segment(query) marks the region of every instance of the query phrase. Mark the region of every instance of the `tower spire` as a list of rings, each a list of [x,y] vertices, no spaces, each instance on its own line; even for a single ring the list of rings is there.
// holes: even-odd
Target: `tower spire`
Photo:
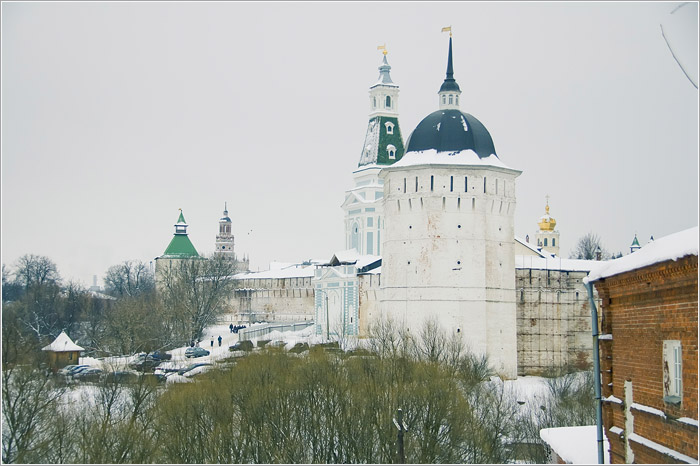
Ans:
[[[452,44],[452,37],[451,26],[442,29],[443,32],[448,31],[450,32],[447,67],[445,80],[443,82],[438,93],[440,101],[440,109],[459,109],[459,96],[461,92],[460,88],[454,78]]]

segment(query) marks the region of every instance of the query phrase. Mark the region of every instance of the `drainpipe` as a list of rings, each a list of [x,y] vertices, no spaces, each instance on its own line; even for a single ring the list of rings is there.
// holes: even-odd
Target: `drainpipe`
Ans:
[[[595,388],[596,410],[597,443],[598,457],[598,464],[604,464],[603,439],[602,416],[601,383],[599,351],[598,314],[594,299],[592,286],[592,282],[586,282],[585,286],[587,290],[591,307],[592,325],[593,351],[594,369],[594,382]]]

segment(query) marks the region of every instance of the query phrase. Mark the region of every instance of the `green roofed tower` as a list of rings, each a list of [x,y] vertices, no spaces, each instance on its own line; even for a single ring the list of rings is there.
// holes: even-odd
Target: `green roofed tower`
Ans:
[[[189,238],[187,232],[187,227],[188,227],[181,209],[180,210],[180,214],[176,224],[175,225],[175,233],[164,253],[159,259],[176,259],[197,258],[199,255]]]
[[[370,113],[367,131],[358,167],[362,167],[375,164],[382,166],[390,165],[401,159],[404,153],[404,144],[398,120],[398,100],[399,86],[394,83],[390,76],[391,67],[388,63],[386,56],[387,52],[384,46],[380,46],[383,50],[383,62],[378,68],[380,73],[377,82],[370,87]]]
[[[383,51],[382,62],[378,68],[380,77],[369,89],[370,106],[369,121],[358,167],[353,173],[354,187],[346,192],[345,200],[342,206],[345,212],[346,249],[356,249],[361,255],[380,255],[383,231],[383,207],[382,200],[384,191],[383,182],[379,177],[380,171],[400,160],[404,154],[404,144],[398,120],[398,102],[399,86],[392,81],[390,74],[391,67],[388,63],[386,47],[379,45],[378,49]]]

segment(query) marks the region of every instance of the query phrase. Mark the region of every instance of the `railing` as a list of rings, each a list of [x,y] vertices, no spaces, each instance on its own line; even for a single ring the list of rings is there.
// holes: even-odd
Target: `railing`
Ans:
[[[305,321],[307,322],[282,324],[267,324],[250,328],[246,328],[238,330],[239,341],[248,340],[265,336],[274,331],[279,331],[281,332],[302,330],[310,326],[314,325],[314,321]]]

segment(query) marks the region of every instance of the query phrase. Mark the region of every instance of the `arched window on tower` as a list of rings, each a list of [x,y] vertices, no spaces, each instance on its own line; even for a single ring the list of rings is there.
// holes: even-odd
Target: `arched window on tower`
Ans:
[[[455,98],[455,103],[458,107],[459,103],[459,95],[456,95]]]
[[[395,159],[396,151],[396,150],[395,146],[391,145],[388,145],[387,147],[387,151],[389,159]]]
[[[443,93],[442,98],[442,104],[445,104],[446,102],[446,97]]]
[[[547,247],[548,243],[547,238],[544,238],[543,243],[544,247]]]
[[[552,238],[552,247],[555,247],[556,245],[555,241],[557,240],[554,238]]]
[[[452,105],[453,103],[453,95],[450,94],[449,97],[449,104]]]
[[[386,108],[391,108],[391,96],[386,96]]]
[[[376,96],[373,96],[373,109],[376,109],[377,105],[377,101]]]
[[[388,121],[385,124],[387,134],[393,134],[394,125],[392,122]]]

